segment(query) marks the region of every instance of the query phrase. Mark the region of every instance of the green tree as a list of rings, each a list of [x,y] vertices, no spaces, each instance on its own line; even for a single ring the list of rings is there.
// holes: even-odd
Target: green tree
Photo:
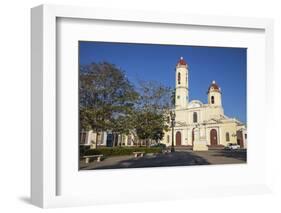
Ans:
[[[132,110],[138,97],[137,93],[126,77],[124,72],[112,64],[105,62],[96,64],[96,63],[80,67],[79,86],[79,91],[80,129],[91,129],[97,132],[111,130],[114,132],[120,129],[128,130],[129,128],[123,118],[128,117]]]
[[[162,139],[164,135],[164,131],[168,129],[167,122],[168,112],[171,107],[171,89],[160,84],[156,82],[140,82],[139,94],[140,94],[139,100],[135,109],[134,120],[135,118],[135,128],[138,138],[146,141],[146,145],[150,144],[151,140],[155,140],[157,142]]]
[[[126,136],[134,130],[134,124],[133,115],[130,113],[129,113],[125,115],[122,115],[112,121],[113,123],[113,125],[111,129],[114,134],[116,134],[114,138],[114,140],[113,144],[117,143],[115,141],[116,137],[117,138],[116,136],[120,134],[121,135],[125,134]],[[121,146],[123,141],[121,136],[121,140],[119,144]]]

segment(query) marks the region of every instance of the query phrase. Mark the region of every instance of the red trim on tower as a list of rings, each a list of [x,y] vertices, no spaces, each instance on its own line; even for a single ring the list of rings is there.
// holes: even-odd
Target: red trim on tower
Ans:
[[[177,64],[180,65],[187,65],[186,61],[182,58],[184,57],[180,57],[180,59]]]
[[[210,89],[212,87],[215,89],[219,90],[219,86],[215,83],[214,83],[210,85],[209,88]]]
[[[208,92],[209,92],[212,87],[214,90],[215,91],[220,92],[220,88],[216,82],[214,80],[210,86],[209,85]]]

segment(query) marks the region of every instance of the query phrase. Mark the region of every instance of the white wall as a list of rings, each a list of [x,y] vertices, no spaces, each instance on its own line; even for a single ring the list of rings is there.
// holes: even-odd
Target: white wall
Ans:
[[[136,1],[122,0],[82,0],[78,1],[72,0],[58,0],[54,1],[46,0],[10,0],[8,1],[2,1],[0,9],[1,43],[0,47],[1,75],[0,81],[1,101],[0,107],[1,135],[0,163],[1,165],[0,188],[1,212],[41,212],[41,210],[28,204],[30,169],[30,80],[30,16],[29,9],[42,3],[69,4],[75,5],[109,7],[127,9],[149,10],[162,11],[171,11],[176,13],[209,14],[239,16],[270,17],[275,18],[275,70],[277,73],[275,79],[275,84],[280,96],[280,91],[281,84],[277,85],[280,80],[281,63],[280,59],[281,53],[281,17],[279,0],[263,0],[259,1],[253,0],[214,0],[210,1],[196,0],[174,0],[164,1],[140,0]],[[276,195],[233,197],[218,199],[203,198],[199,199],[195,198],[187,201],[179,201],[156,203],[102,206],[67,209],[67,212],[91,211],[92,212],[133,212],[150,212],[154,211],[169,212],[183,212],[188,210],[190,212],[226,212],[280,212],[280,181],[276,182]],[[281,149],[280,144],[280,140],[273,140],[276,136],[272,135],[269,141],[273,143],[278,142],[274,144],[274,152],[273,156],[275,159],[272,165],[276,168],[276,180],[281,180],[280,167],[276,162],[281,162],[279,153]],[[280,112],[276,111],[275,120],[275,125],[280,126],[277,122],[280,118]],[[280,97],[273,108],[280,109]],[[64,211],[63,209],[56,209],[51,212],[59,212]],[[228,206],[231,203],[235,203],[235,205]],[[274,94],[277,98],[277,93]]]

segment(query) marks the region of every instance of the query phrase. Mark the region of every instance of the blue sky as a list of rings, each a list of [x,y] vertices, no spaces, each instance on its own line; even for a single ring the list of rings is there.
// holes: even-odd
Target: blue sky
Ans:
[[[247,51],[245,48],[233,48],[211,47],[167,45],[142,44],[112,43],[108,42],[90,42],[80,41],[79,46],[80,65],[106,61],[114,64],[123,70],[130,81],[135,84],[140,80],[148,80],[157,81],[174,89],[175,83],[175,66],[181,55],[189,65],[189,100],[197,99],[207,104],[207,90],[212,81],[215,80],[222,90],[222,102],[226,116],[234,117],[246,123],[246,83]]]

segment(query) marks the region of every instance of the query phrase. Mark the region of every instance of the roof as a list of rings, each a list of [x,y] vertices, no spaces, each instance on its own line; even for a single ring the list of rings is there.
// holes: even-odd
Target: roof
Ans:
[[[211,84],[208,89],[208,93],[212,88],[213,90],[214,91],[221,92],[221,90],[217,83],[213,80]]]
[[[178,65],[187,65],[186,61],[182,58],[184,57],[180,57],[180,59],[177,64]]]

